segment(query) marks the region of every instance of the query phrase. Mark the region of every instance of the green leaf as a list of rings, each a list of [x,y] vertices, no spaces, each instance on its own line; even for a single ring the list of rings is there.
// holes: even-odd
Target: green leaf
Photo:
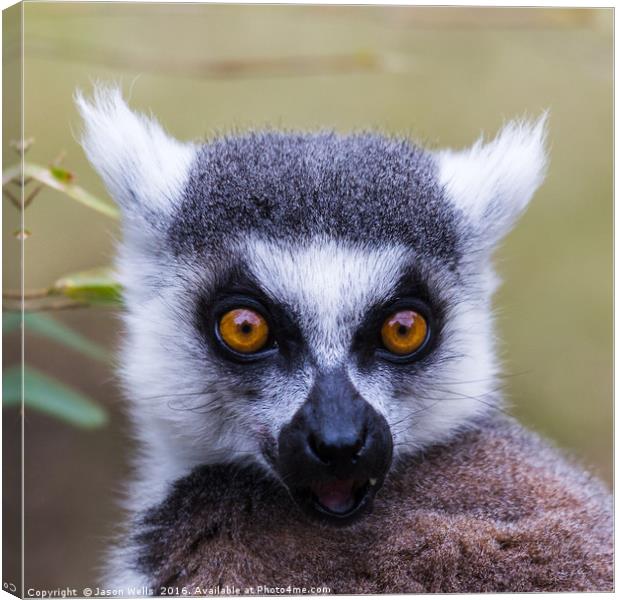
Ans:
[[[119,219],[119,212],[118,208],[100,199],[71,181],[67,179],[67,175],[73,176],[66,170],[55,167],[49,168],[28,162],[23,163],[23,174],[24,178],[31,178],[51,188],[64,193],[68,196],[84,205],[101,213],[109,217]],[[21,180],[21,171],[20,164],[15,164],[3,171],[2,184],[3,186],[13,180]]]
[[[105,267],[70,274],[58,280],[52,287],[53,292],[62,294],[72,299],[91,304],[120,304],[121,300],[121,284],[114,278],[112,269]]]
[[[58,342],[92,358],[106,362],[110,359],[109,352],[104,348],[79,333],[71,328],[48,315],[33,312],[24,314],[24,321],[26,329],[31,332]],[[7,334],[19,329],[21,314],[17,312],[2,312],[3,333]]]
[[[96,404],[92,399],[31,367],[24,367],[24,402],[26,406],[49,414],[74,425],[85,428],[95,428],[104,425],[107,421],[107,415],[103,408]],[[21,402],[21,369],[18,365],[4,370],[3,375],[3,406],[19,406]]]
[[[34,333],[58,342],[92,358],[100,361],[107,362],[110,358],[107,350],[66,325],[47,315],[36,313],[27,313],[24,318],[26,329]]]

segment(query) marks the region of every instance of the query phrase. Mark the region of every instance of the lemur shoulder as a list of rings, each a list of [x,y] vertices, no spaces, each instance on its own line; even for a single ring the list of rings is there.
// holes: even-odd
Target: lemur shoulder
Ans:
[[[169,136],[153,119],[130,111],[117,89],[98,88],[91,100],[76,96],[84,122],[83,147],[123,212],[123,233],[117,264],[126,299],[120,372],[140,449],[127,496],[127,531],[110,553],[105,584],[110,588],[231,585],[250,590],[260,585],[325,586],[336,592],[607,590],[613,588],[611,498],[605,487],[503,414],[490,299],[498,283],[492,264],[492,253],[527,205],[546,173],[545,120],[509,122],[494,139],[461,151],[428,151],[407,140],[373,134],[259,132],[220,138],[204,143],[182,143]]]

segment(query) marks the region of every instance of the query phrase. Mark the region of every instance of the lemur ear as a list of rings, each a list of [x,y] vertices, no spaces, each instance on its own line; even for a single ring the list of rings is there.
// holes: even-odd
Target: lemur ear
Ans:
[[[149,220],[163,214],[169,214],[179,198],[187,178],[189,168],[195,153],[195,145],[180,142],[167,135],[157,121],[142,114],[132,112],[125,103],[118,88],[114,87],[96,86],[92,99],[86,100],[79,90],[75,95],[75,100],[84,122],[84,128],[81,143],[90,161],[102,177],[113,198],[119,203],[126,217],[144,216]]]
[[[437,155],[440,181],[448,197],[472,224],[479,243],[491,249],[502,237],[508,233],[544,179],[548,162],[546,150],[547,112],[535,121],[512,121],[505,125],[494,140],[487,143],[480,139],[470,148],[462,151],[442,150]]]

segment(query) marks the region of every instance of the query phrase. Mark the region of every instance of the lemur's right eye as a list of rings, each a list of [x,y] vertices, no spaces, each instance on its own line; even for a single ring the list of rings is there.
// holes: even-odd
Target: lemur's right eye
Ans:
[[[250,354],[258,352],[264,348],[269,338],[269,328],[267,322],[263,316],[256,311],[249,308],[235,308],[225,313],[220,319],[218,325],[219,336],[222,342],[234,351],[243,354]]]

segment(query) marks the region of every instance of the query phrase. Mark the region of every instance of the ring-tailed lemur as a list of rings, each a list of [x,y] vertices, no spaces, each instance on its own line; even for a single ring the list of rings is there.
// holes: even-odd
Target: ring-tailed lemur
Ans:
[[[85,124],[83,147],[123,212],[123,236],[117,264],[124,289],[126,334],[121,355],[121,372],[140,449],[134,481],[129,490],[130,527],[126,540],[113,552],[106,584],[115,588],[196,583],[245,583],[280,572],[286,580],[317,585],[342,555],[367,569],[344,591],[414,591],[379,583],[391,570],[423,582],[418,554],[404,568],[397,554],[385,563],[390,550],[404,542],[380,518],[400,519],[422,538],[421,513],[411,512],[426,488],[435,490],[435,510],[454,500],[454,510],[502,521],[488,506],[497,501],[515,523],[525,504],[547,506],[538,497],[541,486],[524,489],[522,470],[538,473],[543,489],[554,473],[569,473],[557,483],[564,492],[587,486],[555,454],[543,460],[539,446],[513,430],[502,437],[494,416],[500,409],[490,300],[497,283],[490,256],[542,182],[546,167],[545,116],[533,122],[510,122],[492,142],[479,141],[466,151],[427,151],[407,141],[369,134],[263,132],[220,138],[203,144],[181,143],[169,137],[153,119],[130,111],[117,90],[99,88],[90,102],[78,94],[77,103]],[[590,515],[577,532],[607,530],[609,497],[592,483],[594,512],[583,498],[564,516],[578,524],[577,513]],[[410,483],[423,470],[425,453],[439,446],[447,458],[425,482]],[[485,575],[472,556],[465,562],[486,589],[500,589],[497,573]],[[482,430],[483,454],[459,439]],[[514,441],[514,462],[496,448],[498,438]],[[519,589],[539,589],[542,575],[533,573]],[[276,567],[266,548],[274,545],[284,554]],[[580,536],[567,530],[566,539],[552,538],[567,547]],[[604,564],[610,540],[597,534]],[[237,529],[229,524],[246,513],[254,516]],[[420,583],[421,589],[451,590],[450,585]],[[584,558],[574,559],[573,571],[584,574]],[[419,463],[407,480],[398,470]],[[301,567],[300,552],[316,556]],[[205,525],[224,510],[223,522]],[[531,538],[542,543],[544,526]],[[449,581],[471,581],[463,573]]]

